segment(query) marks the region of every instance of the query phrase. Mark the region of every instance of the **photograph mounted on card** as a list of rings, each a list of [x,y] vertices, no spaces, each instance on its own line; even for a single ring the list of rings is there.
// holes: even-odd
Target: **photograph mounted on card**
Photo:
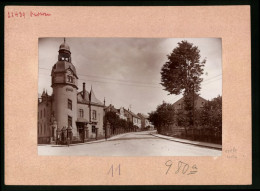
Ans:
[[[216,38],[39,38],[39,45],[38,128],[38,155],[74,155],[97,156],[221,156],[222,144],[222,89],[221,38]]]
[[[252,183],[251,75],[250,6],[88,6],[5,6],[5,88],[4,146],[5,162],[5,185],[81,185],[243,185]]]

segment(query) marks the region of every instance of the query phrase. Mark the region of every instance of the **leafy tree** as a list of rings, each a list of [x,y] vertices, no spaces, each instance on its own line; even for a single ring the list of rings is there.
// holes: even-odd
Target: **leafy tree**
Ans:
[[[115,133],[115,129],[119,128],[118,127],[119,116],[115,114],[117,113],[110,111],[106,113],[104,119],[104,124],[108,123],[106,122],[109,121],[111,129],[113,134]]]
[[[173,105],[165,102],[163,102],[163,104],[157,106],[157,110],[150,113],[149,114],[149,120],[157,127],[158,133],[161,133],[163,131],[168,129],[174,122],[175,111]]]
[[[200,90],[200,84],[203,79],[199,77],[203,74],[203,68],[202,68],[205,64],[207,60],[200,61],[200,51],[197,46],[194,46],[193,44],[186,41],[179,42],[177,47],[173,50],[171,54],[167,55],[168,60],[163,66],[161,70],[161,83],[165,88],[164,90],[168,91],[170,95],[171,94],[179,95],[183,91],[187,94],[192,91],[194,86],[194,91],[197,92]]]
[[[219,96],[209,101],[207,101],[204,105],[204,106],[200,111],[198,114],[199,116],[196,118],[198,123],[204,130],[206,129],[217,136],[221,137],[222,131],[222,98],[223,97]]]
[[[163,66],[161,70],[161,85],[163,85],[165,90],[169,92],[169,94],[173,94],[178,95],[183,93],[184,98],[185,110],[186,110],[185,114],[188,121],[188,125],[194,125],[194,101],[200,89],[200,84],[203,79],[199,77],[203,74],[203,68],[206,62],[206,59],[200,60],[200,51],[197,46],[194,46],[193,44],[186,41],[179,42],[177,47],[173,50],[171,54],[167,55],[168,60]]]
[[[157,130],[159,134],[160,132],[161,134],[161,126],[162,126],[161,124],[160,117],[157,111],[151,111],[153,112],[149,113],[149,121],[151,121]]]

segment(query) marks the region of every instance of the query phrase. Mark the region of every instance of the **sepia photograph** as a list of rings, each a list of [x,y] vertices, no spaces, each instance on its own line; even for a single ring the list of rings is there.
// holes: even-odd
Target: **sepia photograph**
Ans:
[[[222,151],[222,38],[92,38],[50,37],[38,39],[39,56],[38,65],[38,120],[37,129],[38,155],[61,156],[162,156],[221,156]]]

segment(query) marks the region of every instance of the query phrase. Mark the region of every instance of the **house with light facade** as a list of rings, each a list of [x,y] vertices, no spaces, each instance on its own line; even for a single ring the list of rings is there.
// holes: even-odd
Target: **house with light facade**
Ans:
[[[57,62],[53,65],[51,73],[51,86],[53,91],[50,96],[45,89],[38,101],[38,144],[58,143],[65,143],[68,138],[73,142],[83,142],[92,139],[96,139],[100,137],[104,137],[103,119],[104,113],[104,104],[96,96],[91,86],[91,91],[87,91],[85,87],[85,83],[82,84],[82,90],[78,91],[79,88],[78,83],[78,78],[75,66],[72,63],[70,48],[65,41],[60,45]]]
[[[147,115],[140,113],[136,114],[140,117],[141,121],[141,127],[142,129],[146,129],[153,130],[154,129],[154,125],[149,121],[149,117]]]
[[[137,126],[139,130],[140,128],[141,130],[141,118],[136,114],[129,110],[129,109],[127,110],[123,108],[124,109],[124,113],[127,119],[127,121],[129,121],[133,123],[133,126]]]
[[[120,109],[116,109],[111,103],[110,105],[104,108],[105,112],[112,112],[116,113],[116,116],[117,114],[119,118],[127,121],[132,123],[134,125],[132,126],[137,126],[140,130],[141,126],[141,118],[139,116],[132,112],[128,109],[128,110],[123,107],[120,107]]]

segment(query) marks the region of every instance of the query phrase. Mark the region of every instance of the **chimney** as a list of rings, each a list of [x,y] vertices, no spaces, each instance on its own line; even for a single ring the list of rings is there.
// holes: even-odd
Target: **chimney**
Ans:
[[[83,82],[83,99],[85,99],[85,82]]]

